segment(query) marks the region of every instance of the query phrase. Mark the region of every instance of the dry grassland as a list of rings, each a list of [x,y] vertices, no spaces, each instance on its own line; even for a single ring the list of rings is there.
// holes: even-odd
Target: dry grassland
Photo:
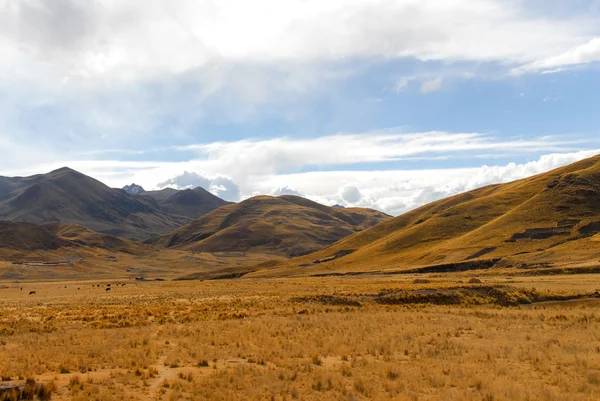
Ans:
[[[482,277],[483,283],[468,284],[468,275],[410,277],[328,278],[137,283],[129,280],[124,287],[113,281],[32,283],[0,283],[0,387],[34,380],[52,390],[52,400],[294,400],[353,400],[368,399],[431,400],[592,400],[600,398],[600,300],[587,297],[600,287],[600,277],[593,275],[537,277]],[[502,307],[499,297],[514,305],[534,300],[547,302]]]

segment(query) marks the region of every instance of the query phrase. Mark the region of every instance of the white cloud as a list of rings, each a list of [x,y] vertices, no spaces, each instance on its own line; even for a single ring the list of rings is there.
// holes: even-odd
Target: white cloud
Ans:
[[[268,140],[223,142],[171,149],[172,152],[193,150],[198,152],[196,158],[183,162],[174,162],[90,160],[31,165],[27,162],[3,175],[28,175],[52,170],[65,164],[115,187],[119,187],[134,182],[149,190],[169,186],[185,188],[200,186],[227,200],[236,201],[258,193],[275,195],[290,194],[300,195],[330,205],[337,204],[375,208],[393,214],[398,214],[439,198],[493,183],[505,182],[536,174],[597,154],[595,150],[568,153],[571,148],[597,142],[581,142],[575,138],[548,137],[519,139],[500,139],[477,133],[464,134],[439,132],[399,134],[390,130],[363,134],[342,134],[310,139],[281,138]],[[398,166],[405,166],[406,161],[454,158],[462,157],[472,163],[480,156],[486,160],[518,154],[522,156],[542,153],[548,154],[530,163],[495,166],[482,166],[478,168],[412,169],[378,170],[378,162],[396,162]],[[353,171],[342,170],[350,165],[354,166]]]
[[[478,168],[423,170],[365,171],[345,171],[315,172],[287,175],[275,175],[261,183],[259,187],[276,185],[280,182],[293,182],[299,191],[306,193],[308,198],[329,205],[338,203],[347,206],[354,206],[374,208],[396,216],[430,202],[488,185],[508,182],[538,174],[599,154],[600,150],[591,150],[569,153],[559,153],[545,155],[534,161],[521,164],[512,163],[502,166],[482,166]]]
[[[525,0],[389,0],[285,0],[174,0],[87,0],[0,0],[0,91],[6,96],[0,97],[0,137],[11,135],[28,143],[46,140],[49,150],[65,157],[65,142],[71,150],[129,146],[141,137],[152,147],[164,136],[191,139],[205,120],[232,123],[262,120],[263,115],[282,117],[286,121],[303,121],[303,116],[312,112],[312,96],[326,95],[334,103],[342,103],[337,84],[377,69],[380,64],[402,60],[417,60],[425,62],[395,73],[408,78],[398,80],[391,90],[403,90],[417,77],[464,73],[464,62],[492,62],[501,69],[546,62],[589,41],[589,47],[573,52],[580,63],[590,59],[600,30],[595,19],[579,15],[567,17],[533,14]],[[429,61],[440,61],[429,71]],[[376,95],[367,101],[381,101]],[[4,162],[0,168],[12,167]]]
[[[283,185],[285,186],[279,186],[273,189],[269,192],[269,195],[274,196],[290,195],[301,196],[305,196],[305,195],[295,190],[294,188],[287,185]]]
[[[230,64],[294,65],[299,62],[326,62],[357,58],[415,58],[421,60],[453,60],[498,61],[516,64],[531,63],[561,54],[598,29],[595,20],[583,18],[561,19],[531,13],[523,1],[480,0],[476,2],[465,0],[394,0],[390,1],[352,0],[309,1],[301,0],[257,0],[250,2],[242,0],[134,0],[130,1],[102,0],[83,2],[72,0],[41,1],[37,0],[0,0],[0,46],[3,50],[0,77],[25,78],[43,86],[104,85],[107,79],[117,82],[144,81],[159,74],[178,74],[195,70],[206,76],[221,76]],[[587,51],[583,49],[573,56],[585,61]]]
[[[579,65],[593,62],[600,61],[600,37],[597,37],[582,45],[575,46],[561,54],[539,60],[517,68],[513,69],[512,73],[517,75],[522,73],[540,71],[552,73],[562,71],[564,67]]]
[[[297,170],[309,166],[333,166],[337,165],[396,161],[419,158],[439,158],[458,157],[462,154],[472,157],[474,152],[490,153],[511,151],[520,153],[564,150],[579,143],[573,138],[566,139],[557,137],[501,139],[478,133],[450,133],[446,132],[398,133],[397,129],[357,134],[342,134],[311,138],[277,138],[265,140],[245,140],[178,147],[177,150],[197,152],[197,163],[200,167],[194,169],[210,172],[226,172],[242,184],[242,180],[236,177],[248,177]]]
[[[362,194],[357,186],[353,185],[346,185],[338,190],[339,197],[347,204],[358,204],[361,200],[363,198]]]
[[[424,94],[432,93],[441,89],[443,84],[443,80],[442,77],[438,77],[432,80],[423,82],[421,86],[421,93]]]
[[[178,189],[191,189],[201,187],[227,201],[238,201],[240,197],[240,187],[229,177],[219,175],[215,176],[211,176],[203,172],[200,173],[184,171],[183,173],[155,185],[161,189],[168,187]]]

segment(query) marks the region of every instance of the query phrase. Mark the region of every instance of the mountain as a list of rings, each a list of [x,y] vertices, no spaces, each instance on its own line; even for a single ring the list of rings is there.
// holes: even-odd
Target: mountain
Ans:
[[[20,221],[38,224],[56,222],[79,224],[95,231],[136,240],[142,240],[167,233],[189,222],[206,210],[217,207],[213,205],[225,202],[209,194],[207,204],[194,204],[191,200],[184,206],[177,202],[178,198],[171,201],[167,199],[168,207],[162,207],[160,202],[150,196],[129,194],[123,190],[113,189],[94,179],[68,168],[62,168],[49,173],[27,177],[0,177],[0,220]],[[197,202],[202,202],[202,197],[196,197]],[[170,207],[171,203],[178,206]]]
[[[139,194],[141,197],[154,204],[161,210],[167,213],[185,217],[190,221],[229,203],[200,187],[194,189],[178,190],[168,188],[158,191],[146,191]]]
[[[219,207],[230,203],[216,196],[204,189],[200,187],[193,189],[178,190],[170,188],[154,191],[145,191],[144,188],[136,184],[130,184],[121,189],[131,195],[141,195],[146,202],[150,202],[153,206],[167,213],[185,217],[191,221]]]
[[[154,241],[158,245],[170,248],[208,252],[244,252],[248,251],[289,257],[306,254],[322,248],[353,233],[374,226],[390,217],[376,210],[353,208],[337,209],[322,205],[297,196],[284,196],[280,197],[258,196],[239,203],[221,207],[183,227]]]
[[[134,183],[125,186],[121,189],[131,195],[136,195],[145,192],[144,188],[141,186]]]
[[[600,155],[541,175],[505,184],[488,186],[432,203],[398,217],[387,220],[374,227],[352,235],[320,251],[294,260],[281,268],[278,274],[303,274],[391,270],[408,270],[425,267],[431,271],[495,267],[545,268],[596,265],[600,257]]]

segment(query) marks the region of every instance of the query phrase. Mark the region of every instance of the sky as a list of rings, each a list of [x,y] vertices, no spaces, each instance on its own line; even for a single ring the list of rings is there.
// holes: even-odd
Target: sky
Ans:
[[[239,201],[254,195],[296,194],[330,205],[372,207],[396,216],[428,202],[475,188],[531,176],[600,153],[600,0],[311,0],[0,0],[0,176],[26,176],[68,166],[117,188],[133,182],[149,189],[203,187],[228,201]]]

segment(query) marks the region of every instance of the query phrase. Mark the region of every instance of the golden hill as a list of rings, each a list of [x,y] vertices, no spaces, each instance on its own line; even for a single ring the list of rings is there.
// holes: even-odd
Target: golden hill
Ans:
[[[59,223],[50,223],[39,225],[20,222],[0,221],[0,280],[25,280],[118,279],[133,279],[140,276],[148,279],[159,278],[174,278],[195,274],[205,278],[220,277],[245,266],[281,259],[280,257],[266,254],[233,252],[225,253],[197,253],[159,248],[96,232],[78,225]]]
[[[389,218],[383,213],[374,210],[355,208],[342,209],[329,207],[295,196],[284,196],[280,197],[258,196],[239,203],[224,206],[165,236],[160,237],[155,243],[165,247],[183,250],[210,252],[244,252],[248,251],[283,256],[297,256],[316,251],[358,231],[371,227]]]
[[[398,217],[386,221],[372,228],[350,236],[321,251],[291,261],[284,266],[263,273],[268,275],[287,274],[323,274],[339,272],[397,270],[407,270],[427,266],[438,266],[430,271],[492,267],[565,267],[597,263],[600,257],[600,242],[597,235],[600,231],[600,155],[541,175],[510,183],[489,186],[432,203]]]

